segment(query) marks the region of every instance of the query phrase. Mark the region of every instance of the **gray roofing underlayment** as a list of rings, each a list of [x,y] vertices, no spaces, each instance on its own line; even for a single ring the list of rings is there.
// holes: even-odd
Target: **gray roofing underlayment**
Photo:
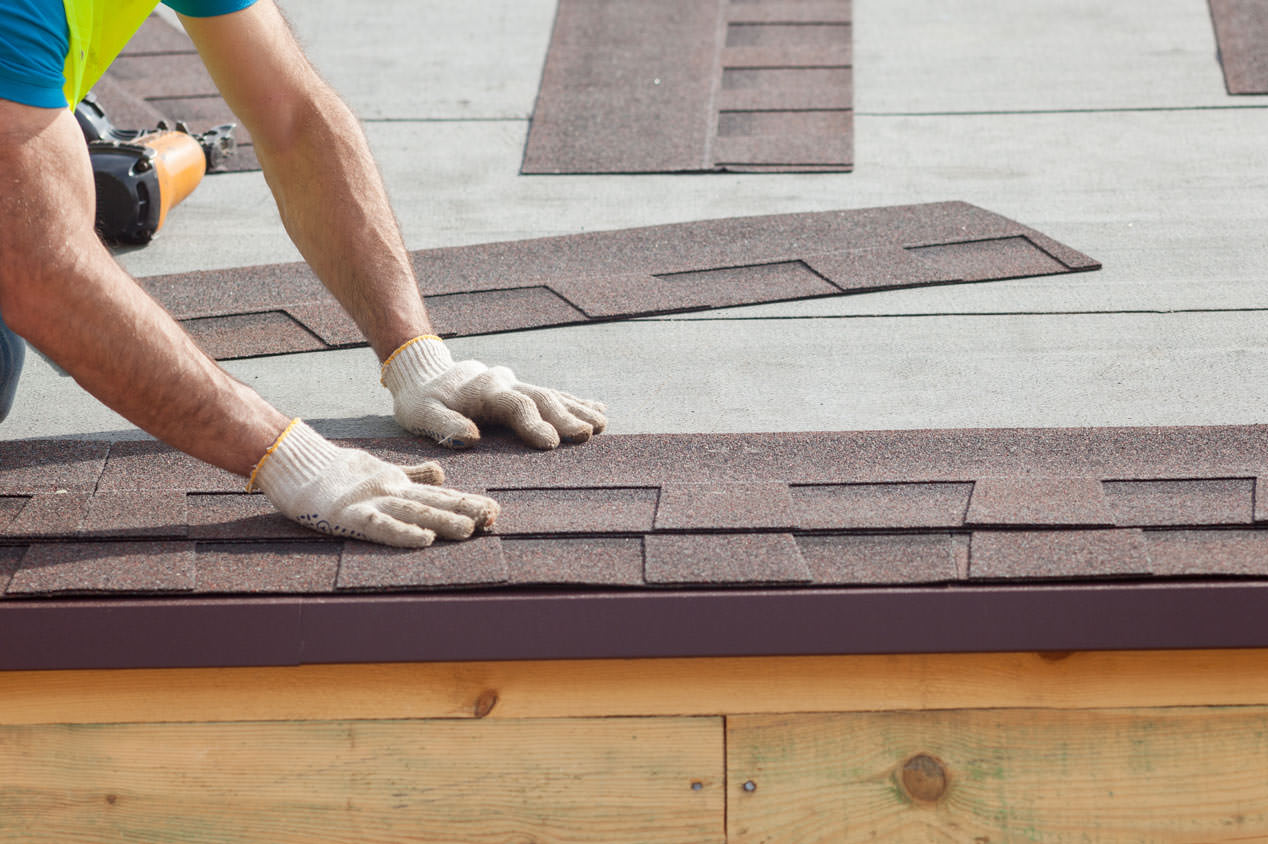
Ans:
[[[1260,600],[1268,583],[1268,425],[1176,428],[1007,429],[708,435],[603,435],[582,446],[537,453],[497,434],[472,451],[439,455],[453,487],[495,495],[504,511],[491,533],[466,541],[404,551],[325,537],[290,523],[235,477],[154,442],[53,440],[0,442],[0,667],[174,664],[248,664],[301,661],[675,655],[900,650],[984,650],[1268,644],[1258,611],[1239,621],[1238,602]],[[438,448],[413,438],[348,441],[398,463],[438,457]],[[264,647],[243,637],[243,619],[298,638]],[[352,625],[339,632],[303,628],[342,618]],[[866,627],[879,613],[891,619],[881,628]]]
[[[521,170],[525,174],[634,173],[713,171],[805,172],[851,170],[853,159],[851,0],[714,0],[685,3],[680,0],[643,0],[634,4],[560,0]]]
[[[727,219],[417,251],[412,258],[436,331],[443,336],[468,335],[925,285],[995,280],[1098,269],[1100,263],[1024,225],[964,202],[942,203]],[[226,359],[364,345],[362,333],[303,262],[148,277],[140,282],[214,358]]]
[[[1268,0],[1209,0],[1228,94],[1268,94]]]

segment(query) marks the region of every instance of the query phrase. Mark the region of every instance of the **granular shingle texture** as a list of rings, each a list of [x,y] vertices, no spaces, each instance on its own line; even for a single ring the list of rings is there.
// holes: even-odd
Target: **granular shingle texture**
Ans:
[[[966,521],[974,525],[1061,525],[1109,526],[1115,523],[1106,504],[1101,481],[1096,478],[984,478],[975,482]]]
[[[795,509],[787,484],[776,482],[766,483],[720,484],[669,483],[662,488],[655,523],[655,528],[667,530],[734,529],[771,529],[790,530],[798,524]]]
[[[479,537],[463,542],[438,542],[426,549],[397,549],[350,541],[343,543],[336,588],[343,590],[369,590],[378,591],[427,587],[469,587],[481,585],[505,583],[508,578],[499,538],[491,537]]]
[[[339,566],[339,548],[332,543],[311,542],[259,542],[203,543],[197,544],[195,557],[196,575],[195,590],[201,593],[258,594],[267,593],[314,593],[329,592],[334,589]]]
[[[1255,478],[1235,478],[1234,479],[1123,481],[1106,481],[1103,485],[1105,500],[1113,514],[1115,525],[1162,526],[1196,524],[1223,525],[1247,525],[1255,521],[1253,512],[1256,498]]]
[[[1268,94],[1268,0],[1209,0],[1228,94]]]
[[[172,125],[183,121],[195,134],[225,123],[240,124],[223,100],[187,35],[156,15],[151,15],[94,87],[93,92],[113,124],[121,130],[154,129],[161,119]],[[221,169],[227,171],[257,170],[259,166],[249,134],[239,124],[234,134],[237,152],[226,159]]]
[[[1208,575],[1213,573],[1229,575],[1262,576],[1268,559],[1268,531],[1244,529],[1198,529],[1192,530],[1146,531],[1145,536],[1151,566],[1158,575]]]
[[[501,545],[507,568],[508,583],[532,585],[612,586],[644,586],[644,552],[642,538],[616,537],[557,537],[544,539],[504,539]]]
[[[913,528],[958,527],[964,525],[966,511],[974,485],[970,483],[900,483],[873,484],[812,484],[791,486],[790,492],[797,517],[797,527],[808,530],[842,528]]]
[[[0,549],[10,598],[75,594],[231,593],[236,594],[505,590],[534,586],[635,589],[866,586],[989,582],[1007,584],[1205,577],[1268,578],[1268,528],[1254,516],[1256,478],[1268,477],[1268,426],[1191,428],[1013,429],[709,435],[602,435],[584,445],[534,453],[508,437],[493,436],[471,451],[452,453],[409,437],[348,441],[399,464],[439,459],[454,487],[497,497],[504,509],[491,535],[414,550],[391,549],[317,535],[278,515],[263,496],[243,493],[240,480],[151,442],[92,443],[28,441],[8,447],[76,490],[49,491],[44,474],[11,467],[0,503]]]
[[[655,534],[645,538],[645,578],[648,584],[712,585],[723,584],[800,584],[811,582],[811,574],[791,534],[735,533],[709,535]]]
[[[806,535],[798,538],[798,546],[809,568],[813,582],[826,585],[861,585],[952,582],[959,578],[956,556],[957,547],[954,535],[946,533],[909,534]]]
[[[1150,564],[1142,533],[1136,529],[1077,530],[1043,530],[974,532],[970,546],[970,576],[983,579],[1032,578],[1091,578],[1150,575]]]
[[[72,542],[31,544],[5,592],[12,595],[33,594],[146,593],[192,591],[195,585],[194,549],[192,543],[180,542],[103,541],[99,542]]]
[[[522,172],[531,174],[688,172],[695,171],[849,171],[853,163],[851,19],[850,0],[746,0],[612,2],[608,0],[561,0],[528,138]]]
[[[583,445],[535,453],[507,436],[492,436],[470,451],[451,453],[412,437],[347,441],[397,463],[439,459],[455,488],[490,491],[505,507],[493,534],[419,549],[394,549],[313,534],[278,516],[262,496],[242,493],[240,480],[149,442],[21,441],[7,452],[27,462],[4,473],[0,507],[0,668],[52,668],[413,660],[1163,647],[1261,647],[1268,644],[1259,619],[1268,585],[1268,525],[1255,517],[1257,479],[1268,478],[1268,425],[1182,428],[1012,429],[705,435],[602,435]],[[65,480],[70,488],[48,490],[47,476]]]
[[[724,219],[420,251],[411,256],[435,326],[442,336],[468,335],[933,284],[969,282],[1098,269],[1097,261],[1012,220],[960,201],[918,205]],[[302,262],[145,278],[141,283],[214,357],[225,359],[353,346],[364,342],[356,326]]]
[[[651,530],[657,513],[657,490],[653,488],[546,488],[542,489],[494,489],[486,492],[497,499],[502,509],[495,528],[499,535],[525,534],[624,533],[643,533]]]

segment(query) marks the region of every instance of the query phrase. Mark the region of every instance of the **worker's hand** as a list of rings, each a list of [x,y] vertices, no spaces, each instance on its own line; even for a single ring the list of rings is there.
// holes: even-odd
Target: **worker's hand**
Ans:
[[[491,526],[500,508],[488,497],[439,488],[444,473],[435,462],[404,468],[389,464],[364,451],[336,446],[296,419],[255,467],[248,489],[257,488],[287,517],[322,533],[404,547],[429,546],[437,536],[447,539],[465,539],[478,529]]]
[[[433,335],[416,338],[398,349],[383,365],[382,382],[393,395],[396,421],[405,429],[451,448],[469,448],[481,437],[475,419],[507,425],[534,448],[554,449],[562,440],[580,444],[607,427],[602,403],[578,398],[554,389],[521,383],[507,367],[489,367],[473,359],[455,363],[443,342]]]

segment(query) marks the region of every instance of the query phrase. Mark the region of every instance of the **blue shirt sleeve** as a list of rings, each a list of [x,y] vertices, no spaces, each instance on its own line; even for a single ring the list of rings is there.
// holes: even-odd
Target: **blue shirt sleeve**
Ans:
[[[163,0],[163,4],[184,15],[191,17],[212,17],[232,13],[246,8],[254,4],[255,0]]]
[[[13,0],[6,3],[0,17],[0,98],[38,107],[61,108],[67,106],[62,89],[64,83],[63,70],[69,45],[69,37],[63,4],[58,0]]]

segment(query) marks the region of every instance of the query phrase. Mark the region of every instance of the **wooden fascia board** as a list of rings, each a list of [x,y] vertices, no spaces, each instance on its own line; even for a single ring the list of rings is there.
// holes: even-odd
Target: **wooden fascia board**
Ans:
[[[410,663],[269,667],[0,672],[0,725],[78,723],[379,720],[443,718],[474,719],[700,716],[752,714],[980,709],[1066,709],[1268,705],[1268,649],[869,655],[612,660]]]

